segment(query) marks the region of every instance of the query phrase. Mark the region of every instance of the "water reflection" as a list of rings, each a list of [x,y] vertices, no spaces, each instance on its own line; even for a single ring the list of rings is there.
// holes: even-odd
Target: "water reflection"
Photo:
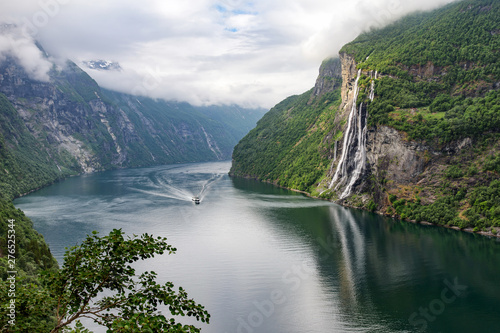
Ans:
[[[304,244],[313,256],[323,295],[321,302],[327,305],[318,313],[319,317],[335,318],[335,327],[344,330],[379,332],[413,332],[424,328],[428,332],[469,332],[476,331],[493,332],[500,331],[500,324],[495,320],[500,314],[500,285],[498,281],[500,274],[500,244],[498,240],[442,228],[417,225],[381,217],[370,213],[322,203],[315,207],[300,204],[300,199],[292,198],[297,204],[295,209],[274,201],[275,208],[270,206],[261,214],[273,217],[273,225],[296,243]],[[246,180],[234,180],[233,185],[245,192],[269,195],[284,195],[286,190],[274,188],[268,185]]]
[[[168,238],[179,250],[175,256],[161,256],[145,263],[143,268],[156,270],[162,279],[182,285],[195,300],[205,305],[212,315],[212,324],[202,327],[205,333],[237,332],[254,333],[282,332],[291,333],[316,332],[414,332],[425,325],[428,332],[499,332],[500,277],[500,245],[498,241],[441,228],[425,227],[385,218],[366,212],[346,208],[324,201],[310,199],[300,194],[250,180],[229,178],[226,174],[230,163],[211,163],[115,171],[73,178],[15,201],[16,206],[26,211],[60,260],[65,247],[79,242],[94,229],[106,234],[111,228],[121,228],[128,234],[151,233]],[[191,204],[189,196],[205,190],[202,205]],[[457,284],[468,288],[457,296],[452,290]]]

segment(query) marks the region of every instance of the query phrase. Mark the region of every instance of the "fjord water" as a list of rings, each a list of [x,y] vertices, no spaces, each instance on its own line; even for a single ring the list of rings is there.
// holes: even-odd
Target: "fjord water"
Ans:
[[[137,270],[155,270],[160,281],[170,281],[185,288],[196,301],[206,306],[212,317],[209,326],[182,317],[181,322],[196,324],[208,333],[230,333],[381,332],[500,332],[500,241],[447,229],[421,226],[380,217],[370,213],[354,210],[254,181],[228,178],[229,162],[220,162],[112,171],[71,178],[14,201],[32,219],[37,230],[43,234],[57,260],[61,263],[65,247],[74,246],[95,229],[104,235],[114,228],[120,228],[129,235],[147,233],[168,237],[168,241],[178,249],[175,255],[157,257],[139,264]],[[200,194],[201,205],[191,203],[191,196]],[[105,332],[93,326],[95,332]]]

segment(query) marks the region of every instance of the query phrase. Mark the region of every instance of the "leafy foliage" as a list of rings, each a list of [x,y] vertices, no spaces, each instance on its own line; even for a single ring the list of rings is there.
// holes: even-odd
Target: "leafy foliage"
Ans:
[[[15,297],[16,319],[15,332],[48,332],[55,325],[55,319],[52,314],[54,304],[46,291],[39,283],[38,275],[44,270],[51,271],[57,270],[58,266],[42,236],[35,231],[31,221],[25,216],[23,212],[15,208],[11,202],[0,199],[0,326],[0,332],[11,332],[11,326],[7,323],[9,310],[8,306],[12,297],[9,296],[10,288],[10,283],[6,278],[11,276],[7,271],[16,271],[16,283]],[[7,245],[8,223],[10,219],[14,219],[15,241],[15,266],[13,270],[7,256]]]
[[[376,85],[377,97],[373,103],[369,103],[369,124],[375,126],[379,124],[390,126],[407,133],[411,140],[420,140],[435,141],[439,143],[445,143],[465,137],[473,137],[480,138],[486,135],[498,136],[500,125],[500,91],[490,91],[483,97],[465,97],[461,96],[453,97],[441,94],[429,104],[430,100],[426,96],[427,102],[422,99],[415,99],[414,104],[404,104],[411,99],[400,95],[403,89],[401,84],[411,86],[413,90],[406,90],[408,94],[430,96],[424,88],[421,92],[419,89],[428,85],[405,83],[399,79],[381,78]]]
[[[489,171],[494,171],[498,173],[500,173],[500,154],[495,154],[497,155],[491,155],[487,157],[483,167],[484,170]]]
[[[420,203],[410,202],[404,199],[396,200],[393,204],[395,211],[401,218],[406,219],[406,218],[414,220],[418,222],[424,221],[440,225],[447,225],[452,224],[455,222],[459,222],[457,209],[460,196],[442,196],[433,203],[429,205],[421,205]]]
[[[9,311],[8,305],[13,298],[8,296],[10,282],[6,280],[0,280],[0,331],[4,333],[19,332],[27,333],[38,332],[50,332],[55,326],[55,317],[53,314],[55,308],[56,302],[50,295],[47,289],[37,282],[30,282],[25,278],[20,278],[16,280],[15,299],[15,325],[13,326],[7,322],[10,318],[8,317]]]
[[[345,46],[339,51],[355,55],[357,63],[364,63],[364,67],[370,67],[377,68],[380,72],[405,77],[404,70],[415,65],[425,65],[431,62],[434,66],[445,67],[450,66],[451,71],[447,71],[445,81],[451,84],[458,82],[466,82],[496,77],[500,74],[497,62],[498,58],[497,51],[500,46],[500,37],[498,33],[498,13],[500,5],[496,0],[476,0],[474,1],[463,1],[451,4],[429,13],[419,13],[408,16],[385,28],[372,31],[361,35],[352,42]],[[475,64],[471,72],[459,65],[470,61]]]
[[[174,253],[176,249],[166,243],[166,238],[155,238],[147,234],[134,238],[125,238],[122,231],[114,229],[108,236],[98,237],[97,232],[86,238],[81,245],[73,247],[66,252],[61,270],[46,273],[43,279],[51,298],[57,300],[56,313],[56,326],[50,332],[59,332],[65,327],[80,318],[87,317],[115,332],[153,332],[164,331],[187,332],[200,332],[193,325],[181,325],[172,318],[168,318],[158,311],[158,306],[162,304],[167,305],[172,315],[191,316],[203,322],[209,322],[210,315],[205,311],[204,307],[194,302],[181,287],[176,290],[171,282],[161,285],[156,282],[156,272],[145,272],[136,278],[136,270],[130,265],[139,260],[144,260],[152,257],[156,254]]]
[[[177,250],[167,243],[166,239],[145,234],[139,237],[124,237],[123,231],[114,229],[107,236],[101,237],[95,232],[84,240],[81,245],[70,248],[66,251],[61,269],[51,266],[36,276],[32,275],[19,274],[16,283],[16,325],[11,327],[7,322],[8,305],[11,298],[8,294],[10,281],[0,280],[0,301],[2,305],[0,309],[0,328],[5,332],[88,332],[78,320],[84,318],[91,318],[97,323],[107,327],[109,332],[201,332],[194,325],[184,325],[161,313],[159,306],[166,307],[172,316],[190,316],[208,324],[210,316],[203,306],[190,299],[182,287],[176,288],[170,281],[162,285],[156,282],[156,273],[148,271],[137,276],[132,264],[137,261],[152,258],[155,254],[173,253]]]
[[[500,180],[494,180],[487,186],[479,187],[473,190],[469,198],[469,204],[471,207],[465,212],[465,216],[467,217],[471,224],[482,227],[493,226],[500,227]]]

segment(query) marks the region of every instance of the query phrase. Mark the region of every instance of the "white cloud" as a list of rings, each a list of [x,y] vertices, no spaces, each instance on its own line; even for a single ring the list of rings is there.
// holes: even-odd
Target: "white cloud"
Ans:
[[[8,57],[15,59],[24,69],[30,78],[41,81],[48,81],[49,77],[48,72],[52,66],[35,44],[34,40],[30,37],[22,34],[18,26],[6,25],[0,28],[2,33],[0,33],[0,61],[4,60]]]
[[[51,54],[76,61],[102,59],[119,61],[123,72],[89,72],[98,82],[108,88],[129,92],[142,92],[153,97],[182,100],[197,104],[212,103],[234,103],[270,107],[289,95],[304,92],[313,86],[321,59],[336,54],[341,46],[371,26],[382,26],[416,10],[428,10],[453,0],[360,0],[356,1],[336,0],[197,0],[184,1],[163,0],[25,0],[0,3],[0,12],[22,21]]]

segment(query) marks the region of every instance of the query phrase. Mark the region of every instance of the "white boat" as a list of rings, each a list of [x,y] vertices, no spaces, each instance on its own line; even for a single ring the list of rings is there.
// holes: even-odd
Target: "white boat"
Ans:
[[[192,199],[192,201],[196,204],[200,204],[200,198],[197,196],[193,196]]]

